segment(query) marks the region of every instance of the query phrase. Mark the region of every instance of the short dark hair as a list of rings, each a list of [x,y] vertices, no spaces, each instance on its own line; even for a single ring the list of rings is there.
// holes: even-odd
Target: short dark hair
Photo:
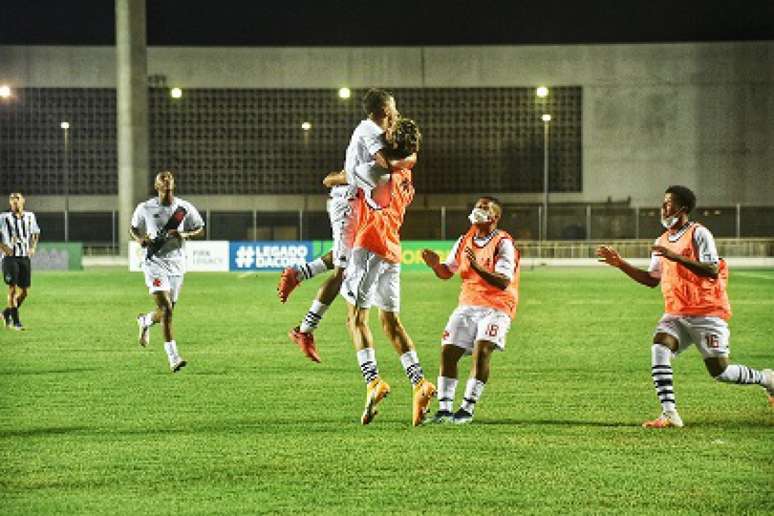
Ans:
[[[503,210],[503,206],[499,199],[493,196],[480,196],[479,200],[483,199],[488,201],[492,204],[495,204],[499,209],[500,215],[502,215]]]
[[[689,188],[679,185],[671,185],[666,189],[665,193],[670,193],[677,201],[681,208],[685,208],[686,213],[690,213],[696,206],[696,196]]]
[[[389,143],[391,150],[390,154],[399,158],[403,158],[418,152],[420,148],[422,136],[418,126],[414,120],[400,117],[397,122],[392,137],[393,141]]]
[[[391,98],[393,97],[391,93],[385,90],[372,88],[367,91],[363,98],[362,103],[363,110],[366,115],[383,113],[385,107]]]

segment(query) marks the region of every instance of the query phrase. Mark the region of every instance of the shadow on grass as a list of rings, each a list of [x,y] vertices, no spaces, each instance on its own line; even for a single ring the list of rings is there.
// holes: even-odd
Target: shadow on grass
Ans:
[[[92,430],[96,430],[95,428],[83,426],[74,426],[70,427],[47,427],[33,428],[14,430],[0,430],[0,438],[15,438],[40,437],[62,435],[82,432]]]
[[[88,372],[100,370],[98,368],[73,368],[69,369],[53,369],[31,370],[0,370],[0,375],[17,376],[35,376],[51,374],[67,374]]]

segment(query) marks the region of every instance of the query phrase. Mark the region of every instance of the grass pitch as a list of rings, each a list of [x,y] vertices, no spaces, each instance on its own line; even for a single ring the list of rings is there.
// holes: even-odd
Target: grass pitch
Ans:
[[[273,512],[326,513],[774,513],[774,416],[760,387],[720,385],[710,379],[695,348],[673,362],[678,405],[687,426],[683,430],[645,431],[639,423],[658,414],[659,406],[650,380],[650,336],[663,307],[659,291],[638,286],[613,269],[541,269],[522,271],[522,301],[504,353],[494,356],[491,378],[472,425],[411,427],[411,392],[397,358],[372,320],[381,375],[394,387],[372,426],[358,425],[365,391],[344,323],[344,302],[337,300],[316,335],[324,363],[311,364],[285,336],[304,314],[320,280],[302,285],[283,306],[274,295],[277,275],[189,274],[175,316],[177,344],[190,365],[176,376],[168,371],[159,328],[154,327],[149,350],[137,347],[135,315],[152,307],[140,274],[92,269],[81,273],[39,273],[22,315],[29,332],[0,332],[0,511],[4,514],[103,513],[134,514],[227,514]],[[735,314],[731,322],[733,360],[758,368],[774,367],[774,270],[732,271],[730,295]],[[430,379],[437,375],[440,335],[458,295],[458,279],[442,282],[428,273],[403,273],[403,318]],[[467,374],[469,359],[463,359],[461,373]]]

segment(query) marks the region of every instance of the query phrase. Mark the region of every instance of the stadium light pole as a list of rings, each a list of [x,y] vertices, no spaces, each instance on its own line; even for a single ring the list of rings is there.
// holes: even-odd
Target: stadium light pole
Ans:
[[[65,199],[64,222],[64,236],[65,242],[69,242],[69,132],[70,124],[66,120],[60,123],[60,127],[64,132],[64,189]]]
[[[540,117],[544,124],[544,152],[543,173],[544,185],[543,208],[543,240],[547,240],[548,232],[548,211],[549,189],[549,127],[551,119],[551,114],[544,114]]]

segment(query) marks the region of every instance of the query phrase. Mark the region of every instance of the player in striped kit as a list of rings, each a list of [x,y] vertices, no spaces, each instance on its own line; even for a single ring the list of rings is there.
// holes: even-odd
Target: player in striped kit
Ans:
[[[20,192],[10,193],[9,200],[10,211],[0,214],[0,250],[3,254],[2,269],[4,280],[8,286],[7,305],[3,311],[5,327],[20,331],[24,329],[19,316],[19,309],[27,297],[31,284],[31,257],[35,254],[40,232],[34,213],[24,210],[25,198]]]
[[[658,418],[642,423],[645,428],[664,428],[685,426],[676,408],[671,359],[695,343],[702,356],[708,373],[718,382],[761,385],[767,392],[770,404],[774,404],[774,371],[767,369],[760,371],[741,364],[731,364],[729,358],[729,343],[730,333],[727,322],[731,316],[731,309],[726,290],[728,271],[725,261],[719,258],[713,236],[707,228],[688,219],[696,204],[695,194],[685,186],[671,186],[666,190],[661,209],[661,222],[666,230],[653,244],[651,262],[647,271],[636,268],[626,261],[611,247],[602,246],[596,251],[601,261],[621,270],[636,282],[652,288],[660,284],[665,303],[665,313],[657,325],[653,336],[651,376],[663,411]]]
[[[472,421],[475,407],[481,396],[489,376],[491,356],[495,350],[504,350],[508,331],[517,309],[520,274],[520,255],[510,235],[496,227],[502,215],[502,205],[494,197],[480,197],[470,216],[471,228],[458,239],[444,264],[433,250],[423,249],[422,258],[440,279],[447,280],[457,271],[462,279],[459,305],[450,316],[442,337],[441,364],[438,382],[439,408],[431,422],[464,424]],[[453,413],[453,406],[458,379],[458,362],[465,354],[472,354],[472,365],[460,408]]]

